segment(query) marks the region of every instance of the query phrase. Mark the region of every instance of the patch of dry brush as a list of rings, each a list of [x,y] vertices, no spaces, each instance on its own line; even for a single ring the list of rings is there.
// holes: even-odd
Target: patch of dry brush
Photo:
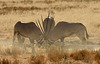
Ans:
[[[2,58],[4,59],[0,59],[0,64],[19,64],[19,61],[18,60],[14,60],[13,62],[9,59],[8,59]]]
[[[54,52],[48,53],[48,58],[51,62],[55,62],[60,61],[63,59],[66,60],[68,58],[68,54],[64,52],[60,52],[56,51]]]
[[[37,56],[33,55],[32,55],[30,59],[29,64],[46,64],[45,56],[43,55],[35,55]]]
[[[1,61],[0,59],[0,64],[12,64],[10,63],[12,62],[7,59],[2,59]]]
[[[94,58],[97,63],[100,64],[100,50],[95,52],[95,57]]]
[[[87,63],[92,60],[92,55],[89,51],[85,50],[82,50],[71,54],[70,57],[74,59],[75,60],[79,60],[87,62]]]
[[[92,63],[96,64],[100,64],[100,51],[96,51],[92,52],[86,50],[82,50],[69,54],[65,52],[62,52],[57,50],[53,50],[53,51],[48,53],[45,55],[41,54],[31,55],[31,57],[27,59],[29,64],[94,64]],[[21,60],[20,59],[19,61],[17,56],[15,60],[13,57],[14,60],[13,61],[10,59],[2,59],[1,57],[0,62],[2,64],[20,64]]]

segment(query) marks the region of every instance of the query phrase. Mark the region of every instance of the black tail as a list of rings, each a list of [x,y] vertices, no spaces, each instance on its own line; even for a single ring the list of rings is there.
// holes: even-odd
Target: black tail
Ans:
[[[85,33],[87,40],[89,37],[89,35],[88,35],[86,27],[81,23],[79,24],[81,25],[85,28],[86,34]]]
[[[87,32],[87,29],[86,32],[86,37],[88,40],[89,36]]]

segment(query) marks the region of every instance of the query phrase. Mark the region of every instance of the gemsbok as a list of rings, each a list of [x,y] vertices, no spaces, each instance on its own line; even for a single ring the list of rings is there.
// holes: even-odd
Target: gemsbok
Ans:
[[[47,39],[52,42],[53,42],[59,39],[61,40],[61,49],[64,45],[64,38],[67,37],[72,36],[70,35],[76,34],[77,38],[78,36],[79,38],[82,42],[86,43],[86,41],[88,38],[88,34],[85,26],[81,23],[70,23],[62,21],[58,23],[57,24],[52,31],[48,34]]]
[[[34,52],[34,40],[38,41],[39,43],[41,41],[43,36],[41,35],[43,35],[39,27],[38,28],[34,22],[24,23],[20,22],[22,21],[18,21],[14,26],[14,30],[13,43],[14,44],[15,39],[15,35],[17,35],[17,37],[19,44],[23,43],[25,39],[26,38],[21,38],[21,36],[28,38],[29,38],[29,39],[31,43],[32,52]]]
[[[42,29],[42,32],[43,32],[43,39],[41,43],[38,43],[39,44],[39,48],[45,40],[46,42],[48,42],[48,44],[52,44],[48,42],[47,36],[49,35],[50,32],[54,29],[55,26],[55,21],[53,17],[50,17],[50,13],[48,13],[48,17],[43,20],[43,17],[41,15],[42,23],[40,24],[39,22],[37,24],[39,23],[39,26],[42,26],[40,27]],[[42,27],[42,28],[41,27]]]
[[[42,16],[41,19],[42,17],[42,21],[44,32],[44,40],[48,40],[47,39],[48,34],[52,31],[55,26],[55,21],[53,17],[50,17],[50,13],[48,13],[48,17],[43,20]]]

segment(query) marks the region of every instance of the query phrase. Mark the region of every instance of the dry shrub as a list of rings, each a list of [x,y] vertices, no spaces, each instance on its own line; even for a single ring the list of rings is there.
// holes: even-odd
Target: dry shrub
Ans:
[[[44,55],[35,55],[37,56],[32,55],[30,59],[30,60],[29,64],[46,64],[46,61]]]
[[[14,54],[17,55],[15,54],[20,55],[22,53],[23,49],[18,46],[13,46],[12,49],[12,54]]]
[[[36,2],[36,3],[40,3],[51,4],[57,2],[54,0],[45,0],[43,1],[41,0],[37,1]]]
[[[0,50],[0,54],[3,55],[17,55],[15,54],[20,55],[23,50],[17,46],[11,46],[13,47],[5,48],[1,47]]]
[[[95,53],[95,57],[94,58],[97,63],[100,64],[100,51],[96,51]]]
[[[12,64],[10,63],[12,62],[7,59],[2,59],[1,61],[0,59],[0,64]]]
[[[23,50],[23,49],[18,46],[14,45],[15,46],[12,46],[11,52],[12,58],[16,59],[18,56],[22,54]]]
[[[19,2],[22,2],[20,3],[28,4],[32,4],[34,2],[31,0],[23,0]]]
[[[86,62],[90,62],[88,61],[90,60],[92,56],[90,52],[86,50],[81,50],[77,52],[71,54],[70,57],[76,60],[82,60]]]
[[[55,3],[55,1],[49,0],[45,0],[44,3],[48,4]]]
[[[0,47],[0,55],[6,55],[4,48]]]
[[[73,2],[89,2],[96,1],[96,2],[100,1],[100,0],[55,0],[58,1],[62,1]]]
[[[19,6],[21,7],[4,7],[1,9],[0,10],[7,11],[19,11],[17,10],[21,11],[25,11],[36,10],[41,10],[42,8],[34,6],[28,7],[23,7]],[[43,7],[43,9],[44,9],[44,8]]]
[[[36,56],[35,55],[31,55],[30,60],[33,61]]]
[[[2,59],[1,61],[0,59],[0,64],[19,64],[19,62],[20,61],[16,60],[13,62],[9,61],[11,60],[6,59]]]
[[[6,56],[7,55],[11,55],[11,52],[10,48],[9,48],[5,49]]]
[[[19,64],[19,60],[13,60],[15,61],[11,64]]]
[[[54,62],[61,61],[63,58],[64,60],[68,58],[68,54],[64,52],[60,52],[56,50],[57,51],[52,51],[49,53],[48,54],[48,60],[52,61],[50,62]]]
[[[0,54],[7,55],[20,55],[22,51],[22,49],[17,46],[12,46],[14,47],[10,48],[2,49],[4,48],[0,49]]]
[[[73,64],[71,62],[67,62],[64,60],[60,60],[62,61],[54,62],[49,62],[46,64]]]
[[[0,54],[3,55],[11,55],[11,49],[10,48],[6,48],[6,49],[2,47],[0,49]]]

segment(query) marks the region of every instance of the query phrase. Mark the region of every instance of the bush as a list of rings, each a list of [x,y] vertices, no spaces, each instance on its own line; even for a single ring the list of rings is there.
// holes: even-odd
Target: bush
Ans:
[[[76,60],[86,60],[84,61],[89,62],[89,60],[90,60],[92,56],[90,52],[86,50],[82,50],[71,54],[70,57]]]
[[[30,59],[30,62],[28,63],[33,64],[46,64],[45,58],[44,55],[35,55],[37,56],[32,55]]]
[[[56,52],[52,52],[48,53],[48,59],[52,62],[56,62],[61,60],[64,59],[64,60],[68,58],[68,54],[64,52],[54,51]]]
[[[0,64],[12,64],[10,63],[12,62],[7,59],[2,59],[1,61],[0,59]]]
[[[95,53],[95,57],[94,58],[97,63],[100,64],[100,51],[96,51]]]

